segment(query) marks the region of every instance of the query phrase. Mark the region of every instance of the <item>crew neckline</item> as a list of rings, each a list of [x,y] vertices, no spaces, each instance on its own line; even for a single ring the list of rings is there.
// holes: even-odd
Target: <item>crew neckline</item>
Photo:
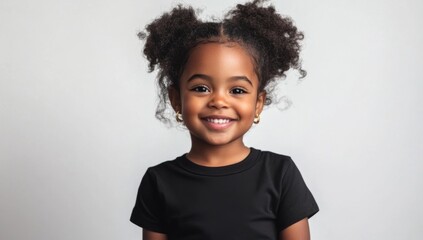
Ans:
[[[188,171],[196,174],[212,176],[217,176],[228,175],[238,173],[246,170],[250,168],[255,164],[260,151],[251,147],[250,146],[250,151],[248,155],[242,160],[236,163],[224,166],[213,167],[201,165],[193,162],[187,158],[185,154],[177,158],[176,161],[181,167]]]

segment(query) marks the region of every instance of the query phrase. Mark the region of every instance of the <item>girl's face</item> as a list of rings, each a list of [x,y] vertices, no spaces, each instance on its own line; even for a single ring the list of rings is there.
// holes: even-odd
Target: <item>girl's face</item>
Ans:
[[[172,89],[169,93],[173,108],[181,113],[185,124],[190,132],[193,143],[198,142],[214,145],[222,145],[238,141],[242,142],[243,135],[250,129],[255,116],[261,113],[265,99],[265,92],[258,93],[259,81],[256,75],[251,57],[240,45],[234,43],[230,44],[207,43],[196,46],[192,51],[180,79],[180,91]]]

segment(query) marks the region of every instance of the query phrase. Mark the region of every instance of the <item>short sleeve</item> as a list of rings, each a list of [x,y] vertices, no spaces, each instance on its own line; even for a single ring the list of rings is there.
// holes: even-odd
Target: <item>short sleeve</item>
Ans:
[[[130,219],[131,222],[145,229],[153,231],[162,233],[166,233],[165,225],[163,220],[164,218],[163,207],[161,207],[161,203],[157,186],[157,182],[151,170],[152,169],[148,169],[142,179],[139,187],[135,205],[132,212]]]
[[[281,184],[281,193],[277,213],[277,226],[279,231],[284,229],[293,224],[305,218],[310,218],[320,210],[312,194],[306,185],[302,177],[300,172],[290,157],[289,160],[286,170],[282,175]]]

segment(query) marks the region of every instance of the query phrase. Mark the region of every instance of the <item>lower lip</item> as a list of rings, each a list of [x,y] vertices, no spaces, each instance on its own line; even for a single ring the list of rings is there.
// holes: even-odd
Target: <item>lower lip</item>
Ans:
[[[226,129],[232,125],[234,121],[232,120],[229,121],[229,122],[221,124],[216,123],[205,120],[203,120],[203,121],[208,128],[214,130],[219,131],[217,130],[222,130]]]

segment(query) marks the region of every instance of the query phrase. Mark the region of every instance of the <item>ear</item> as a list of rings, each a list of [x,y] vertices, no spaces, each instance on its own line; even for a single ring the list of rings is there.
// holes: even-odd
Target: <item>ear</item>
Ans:
[[[256,115],[260,115],[264,107],[266,100],[266,91],[262,90],[264,91],[259,92],[256,103]]]
[[[181,103],[180,94],[180,90],[175,88],[176,87],[170,86],[168,89],[168,94],[171,105],[175,112],[179,111],[180,113],[181,109]]]

